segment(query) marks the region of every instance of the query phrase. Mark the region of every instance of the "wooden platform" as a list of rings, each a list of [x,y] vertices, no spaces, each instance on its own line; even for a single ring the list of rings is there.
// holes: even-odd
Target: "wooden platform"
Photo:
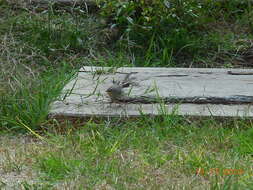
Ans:
[[[249,117],[253,117],[253,108],[251,103],[233,104],[194,103],[165,103],[167,104],[155,103],[145,104],[136,102],[120,103],[112,103],[106,91],[112,84],[112,80],[122,80],[128,72],[134,72],[131,76],[134,85],[124,89],[125,94],[131,97],[137,97],[146,96],[163,98],[174,97],[184,98],[187,97],[214,97],[218,98],[235,97],[246,97],[253,100],[253,69],[210,69],[188,68],[145,68],[127,67],[115,69],[113,68],[89,67],[83,67],[79,72],[76,78],[69,82],[63,90],[60,98],[52,104],[50,114],[53,118],[54,116],[75,117],[90,117],[94,116],[103,117],[137,117],[143,114],[157,115],[163,113],[170,113],[174,111],[178,115],[200,116]]]

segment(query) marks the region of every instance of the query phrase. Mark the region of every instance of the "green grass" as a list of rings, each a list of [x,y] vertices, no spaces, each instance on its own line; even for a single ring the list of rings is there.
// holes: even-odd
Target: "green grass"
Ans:
[[[230,1],[226,4],[220,4],[205,11],[205,17],[199,18],[204,28],[194,29],[190,35],[183,27],[176,33],[171,33],[167,36],[152,35],[148,40],[148,45],[140,51],[141,45],[122,32],[118,41],[108,38],[113,35],[109,25],[104,23],[102,18],[94,14],[87,14],[77,9],[71,14],[66,11],[51,9],[40,12],[32,12],[21,2],[7,1],[0,1],[0,143],[1,147],[0,166],[0,189],[12,185],[19,189],[165,189],[253,189],[252,178],[253,172],[252,165],[253,137],[251,120],[241,119],[230,119],[219,121],[214,118],[206,119],[186,118],[165,113],[158,117],[150,118],[144,115],[140,118],[131,120],[118,120],[114,119],[102,120],[92,119],[88,121],[72,123],[66,120],[47,119],[51,102],[57,99],[63,86],[74,76],[75,71],[84,65],[109,66],[117,67],[124,66],[148,66],[159,67],[163,66],[192,67],[239,67],[237,59],[241,58],[242,52],[252,45],[252,38],[251,7],[238,1]],[[16,180],[15,176],[21,177],[21,181]],[[235,173],[242,170],[241,174]]]
[[[64,134],[55,133],[51,132],[47,134],[47,141],[51,144],[28,144],[29,148],[28,152],[26,156],[32,158],[32,164],[34,168],[40,172],[39,178],[41,183],[50,184],[52,188],[56,182],[60,183],[65,183],[66,187],[77,189],[87,188],[92,189],[97,186],[101,187],[106,186],[118,189],[148,189],[170,188],[180,189],[184,188],[189,189],[197,188],[198,189],[227,189],[236,188],[243,189],[252,187],[251,179],[253,170],[250,166],[251,160],[251,154],[242,154],[236,150],[244,145],[239,144],[237,139],[247,138],[244,133],[244,129],[238,129],[234,128],[240,121],[231,122],[226,128],[226,122],[211,121],[207,120],[202,122],[206,125],[199,125],[199,122],[194,121],[190,124],[185,122],[183,117],[177,117],[173,115],[164,115],[163,117],[152,119],[144,118],[131,121],[127,121],[118,123],[112,120],[111,123],[104,121],[97,123],[90,121],[80,126],[79,129],[73,131],[70,126],[67,127]],[[227,173],[227,169],[233,169],[234,173]],[[202,169],[205,172],[197,174],[198,169]],[[235,174],[239,170],[243,170],[243,174]]]
[[[18,87],[13,94],[3,95],[1,98],[2,105],[0,109],[1,115],[0,121],[1,121],[3,127],[9,130],[22,128],[22,124],[29,125],[31,129],[35,129],[42,125],[45,121],[48,115],[50,107],[49,107],[52,101],[56,100],[60,92],[69,79],[73,76],[73,73],[68,73],[63,65],[63,69],[55,73],[55,71],[48,71],[45,73],[41,73],[39,77],[38,76],[39,81],[34,81],[32,82],[20,79],[15,77],[15,79],[18,83]]]

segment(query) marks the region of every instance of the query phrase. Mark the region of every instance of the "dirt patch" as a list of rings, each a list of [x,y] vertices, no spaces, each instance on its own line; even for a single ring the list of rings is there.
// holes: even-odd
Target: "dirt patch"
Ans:
[[[17,136],[1,135],[0,138],[0,189],[13,189],[21,187],[25,184],[33,184],[38,181],[37,172],[33,171],[32,165],[34,161],[32,156],[36,151],[39,148],[37,147],[42,145],[42,143],[37,141],[37,140],[30,137],[21,135]]]

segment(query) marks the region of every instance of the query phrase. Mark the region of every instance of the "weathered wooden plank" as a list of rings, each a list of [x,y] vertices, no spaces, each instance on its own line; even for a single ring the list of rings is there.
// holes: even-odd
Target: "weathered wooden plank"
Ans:
[[[77,78],[73,80],[64,88],[63,93],[64,94],[72,89],[64,101],[57,101],[52,104],[51,115],[73,116],[78,117],[102,116],[135,117],[140,115],[140,111],[145,114],[157,115],[161,113],[161,104],[156,103],[144,104],[139,102],[117,103],[111,103],[110,98],[105,91],[112,85],[112,80],[123,80],[126,74],[130,72],[135,72],[130,76],[134,84],[129,87],[124,89],[125,94],[129,97],[157,97],[166,99],[171,97],[186,98],[198,96],[206,98],[211,97],[221,98],[243,96],[252,97],[253,87],[253,69],[227,69],[171,68],[138,68],[134,67],[130,68],[122,68],[114,69],[110,68],[88,67],[83,67],[78,74]],[[177,114],[181,115],[202,116],[240,116],[253,117],[253,110],[251,103],[237,104],[217,104],[209,103],[205,104],[188,103],[179,104],[171,103],[166,103],[163,108],[169,113],[176,109]]]

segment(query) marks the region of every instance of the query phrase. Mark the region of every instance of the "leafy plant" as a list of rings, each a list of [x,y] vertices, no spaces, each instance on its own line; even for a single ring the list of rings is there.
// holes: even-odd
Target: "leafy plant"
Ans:
[[[99,1],[104,3],[102,7],[102,15],[109,18],[114,23],[119,27],[132,39],[137,41],[141,44],[145,45],[146,41],[149,45],[153,40],[152,36],[155,36],[155,39],[159,41],[156,37],[161,36],[166,34],[169,36],[178,36],[182,37],[190,31],[189,29],[196,26],[201,24],[195,19],[200,16],[200,12],[201,6],[195,1],[180,1],[176,0],[170,2],[168,1],[136,0],[138,1],[121,1],[115,0],[113,1]]]
[[[146,61],[149,66],[150,61],[154,62],[158,59],[158,65],[173,64],[173,59],[181,57],[187,58],[192,58],[197,55],[202,51],[203,44],[206,40],[202,38],[203,34],[208,34],[208,25],[214,23],[220,19],[225,19],[229,21],[233,19],[242,18],[244,15],[249,13],[249,5],[247,1],[242,2],[237,0],[227,1],[216,1],[206,0],[202,1],[190,0],[187,1],[183,0],[131,0],[127,1],[113,0],[98,0],[101,10],[101,16],[106,17],[112,28],[114,27],[118,27],[121,34],[120,43],[128,44],[122,47],[132,48],[134,52],[145,56]],[[238,10],[240,13],[236,14]]]

